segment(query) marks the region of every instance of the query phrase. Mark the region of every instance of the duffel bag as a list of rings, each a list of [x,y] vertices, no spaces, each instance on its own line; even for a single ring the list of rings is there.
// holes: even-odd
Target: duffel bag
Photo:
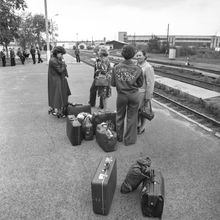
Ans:
[[[131,166],[128,172],[124,181],[121,186],[121,193],[128,193],[133,191],[136,190],[143,180],[147,178],[150,178],[150,172],[149,168],[151,165],[151,159],[148,157],[144,158],[140,158],[132,165]]]
[[[116,131],[116,112],[94,112],[92,116],[92,122],[94,131],[94,135],[96,133],[96,129],[97,125],[102,123],[103,122],[107,123],[108,124],[108,128],[112,130],[112,131]]]

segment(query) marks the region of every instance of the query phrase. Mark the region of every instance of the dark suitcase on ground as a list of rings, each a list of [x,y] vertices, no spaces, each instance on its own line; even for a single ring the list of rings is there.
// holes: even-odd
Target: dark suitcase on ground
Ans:
[[[66,132],[68,137],[70,141],[73,146],[80,145],[81,143],[82,138],[82,134],[81,125],[77,119],[74,115],[69,115],[67,116],[66,127]]]
[[[100,112],[94,112],[93,114],[92,121],[94,128],[94,134],[96,133],[96,129],[97,125],[103,123],[101,122],[106,122],[111,129],[115,131],[116,131],[116,112],[104,112],[106,113]]]
[[[117,136],[116,132],[109,129],[107,123],[103,123],[97,125],[96,130],[96,140],[100,147],[106,152],[111,152],[116,150],[117,148],[116,143],[117,145]]]
[[[116,158],[110,156],[108,157],[104,157],[101,161],[98,167],[91,183],[92,198],[93,208],[94,213],[103,215],[107,215],[109,212],[114,194],[116,186],[117,178],[117,169]]]
[[[153,177],[149,179],[145,179],[143,182],[141,193],[141,207],[143,215],[149,217],[157,217],[161,218],[163,212],[164,202],[164,191],[165,193],[164,179],[161,173],[153,170],[151,175]]]
[[[67,115],[73,115],[77,116],[78,114],[82,112],[86,112],[91,114],[91,107],[90,105],[76,104],[71,104],[69,103],[67,107]]]

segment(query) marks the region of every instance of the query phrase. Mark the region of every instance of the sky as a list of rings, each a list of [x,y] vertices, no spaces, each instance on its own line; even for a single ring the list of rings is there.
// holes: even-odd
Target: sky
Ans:
[[[118,32],[123,31],[127,32],[128,35],[166,35],[168,25],[169,23],[169,35],[220,35],[220,17],[219,13],[220,7],[220,0],[135,0],[47,0],[47,6],[48,18],[53,20],[58,26],[58,40],[66,40],[70,41],[81,40],[103,40],[105,36],[106,40],[118,40]],[[45,14],[45,0],[25,0],[28,6],[27,11],[33,14]]]

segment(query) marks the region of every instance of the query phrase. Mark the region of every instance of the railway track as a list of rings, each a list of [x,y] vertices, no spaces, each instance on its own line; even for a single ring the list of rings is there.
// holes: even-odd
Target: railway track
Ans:
[[[218,92],[220,92],[220,84],[219,84],[212,82],[208,82],[203,80],[204,77],[200,79],[189,75],[190,76],[182,75],[177,73],[171,72],[166,71],[155,68],[155,71],[157,74],[158,75],[171,78],[172,79],[176,80],[189,84],[197,86],[210,90]]]
[[[182,115],[190,121],[198,125],[204,129],[215,134],[220,134],[220,121],[217,120],[204,114],[197,111],[180,103],[169,98],[157,92],[154,92],[154,99],[171,109],[175,110],[175,112],[178,112],[182,117]]]
[[[166,107],[173,110],[177,113],[184,117],[188,120],[202,128],[214,134],[219,137],[220,137],[220,121],[219,121],[196,110],[178,102],[161,94],[157,91],[158,92],[154,92],[154,100],[165,107]],[[94,66],[94,61],[91,60],[91,56],[89,56],[81,55],[81,60],[88,65],[93,66]]]

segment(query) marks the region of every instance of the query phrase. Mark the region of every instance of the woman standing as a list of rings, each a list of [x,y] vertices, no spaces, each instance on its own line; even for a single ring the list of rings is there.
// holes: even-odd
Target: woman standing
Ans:
[[[53,53],[51,58],[49,62],[48,75],[48,100],[49,108],[50,106],[49,112],[58,117],[65,117],[64,111],[68,103],[68,96],[72,94],[71,93],[69,87],[66,77],[68,77],[68,75],[66,65],[63,59],[63,54],[67,53],[66,52],[64,48],[60,46],[58,46],[53,49]]]
[[[136,57],[138,61],[137,65],[141,67],[143,72],[144,80],[143,86],[139,89],[140,95],[139,93],[140,98],[140,102],[139,109],[146,103],[150,103],[148,102],[151,101],[153,93],[154,87],[154,70],[152,66],[146,61],[146,52],[141,50],[136,53]],[[139,117],[138,129],[138,133],[141,134],[145,132],[146,119],[144,118]]]
[[[108,58],[108,52],[106,48],[100,48],[99,53],[99,59],[97,59],[95,67],[96,67],[95,73],[95,77],[97,78],[101,76],[105,76],[109,82],[109,85],[105,86],[98,86],[98,95],[100,98],[100,103],[99,107],[105,112],[107,108],[107,97],[108,99],[111,95],[111,88],[110,84],[111,74],[111,67],[110,62]]]
[[[117,111],[116,120],[117,138],[120,143],[123,139],[123,134],[124,136],[124,145],[128,145],[136,143],[137,137],[138,112],[139,102],[139,95],[138,88],[143,85],[143,75],[142,70],[139,66],[135,65],[131,59],[135,56],[135,49],[132,45],[124,46],[121,53],[125,60],[118,64],[113,68],[112,79],[111,85],[116,87],[117,93],[117,101],[116,105]],[[127,112],[127,126],[126,130],[124,135],[124,124],[126,114]]]

